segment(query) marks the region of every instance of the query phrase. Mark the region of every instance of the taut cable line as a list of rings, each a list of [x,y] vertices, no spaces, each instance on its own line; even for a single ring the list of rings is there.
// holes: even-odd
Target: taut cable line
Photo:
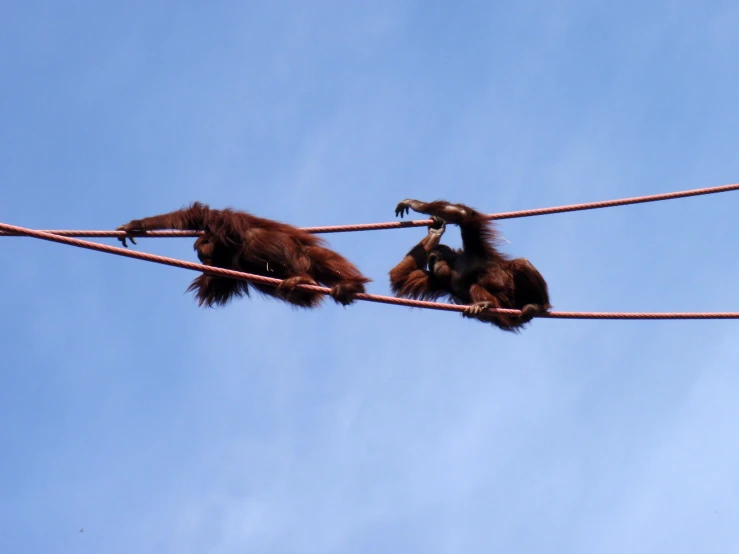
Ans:
[[[728,185],[644,196],[553,207],[489,214],[488,218],[492,220],[502,220],[604,208],[706,195],[739,190],[739,183]],[[302,228],[306,231],[318,234],[393,229],[428,226],[432,220],[414,220],[364,224],[310,227]],[[126,234],[122,231],[82,230],[45,230],[41,232],[68,237],[93,238],[121,238]],[[203,231],[191,231],[162,230],[132,234],[137,238],[196,237],[201,235]],[[0,235],[19,236],[19,233],[0,230]]]
[[[259,283],[274,286],[279,285],[282,280],[219,268],[167,257],[133,251],[124,248],[105,245],[41,231],[0,223],[0,231],[17,236],[26,236],[92,250],[195,271],[214,275]],[[658,313],[551,312],[535,316],[542,318],[580,319],[637,319],[641,320],[652,319],[739,319],[739,312],[699,313]],[[366,301],[445,311],[462,312],[465,307],[458,305],[414,300],[362,293],[356,295],[357,299]],[[297,288],[328,294],[331,289],[312,285],[298,285]],[[519,310],[503,309],[490,309],[487,311],[513,315],[521,314]]]

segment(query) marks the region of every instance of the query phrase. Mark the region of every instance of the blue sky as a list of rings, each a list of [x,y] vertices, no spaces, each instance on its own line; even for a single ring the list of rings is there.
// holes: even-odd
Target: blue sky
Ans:
[[[23,238],[0,238],[0,332],[4,342],[0,392],[0,551],[32,553],[331,553],[418,552],[718,553],[739,552],[738,321],[632,322],[538,320],[515,337],[451,314],[364,303],[303,313],[259,296],[216,310],[200,309],[185,290],[194,273]],[[392,220],[395,203],[404,198],[445,199],[496,212],[727,184],[738,181],[739,6],[728,2],[374,2],[361,5],[339,2],[5,2],[0,43],[0,221],[36,228],[113,228],[131,219],[172,210],[195,200],[242,209],[302,226]],[[529,258],[548,279],[554,307],[562,310],[739,311],[738,194],[502,222],[508,253]],[[369,291],[388,294],[387,272],[425,232],[413,229],[328,236],[330,243],[374,279]],[[194,260],[190,240],[141,240],[136,249]],[[444,239],[458,245],[458,231],[452,227]]]

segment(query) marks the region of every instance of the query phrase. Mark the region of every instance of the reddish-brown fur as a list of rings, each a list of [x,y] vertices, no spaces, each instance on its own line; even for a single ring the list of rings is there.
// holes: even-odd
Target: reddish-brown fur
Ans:
[[[162,229],[199,230],[206,231],[193,244],[201,263],[207,265],[281,279],[283,283],[276,287],[206,274],[202,274],[193,281],[187,290],[194,291],[200,305],[223,305],[233,298],[249,294],[249,285],[262,293],[279,299],[298,307],[312,308],[322,304],[323,294],[294,288],[299,284],[323,285],[331,288],[331,295],[338,304],[349,305],[357,294],[365,291],[364,285],[369,281],[353,264],[337,253],[325,247],[325,241],[296,227],[231,209],[217,210],[195,201],[189,208],[130,222],[118,228],[125,231],[132,242],[136,232]],[[121,241],[126,246],[126,236]]]
[[[511,259],[499,252],[495,246],[498,236],[494,226],[484,215],[465,205],[439,201],[427,203],[409,199],[397,204],[396,215],[402,216],[410,210],[430,215],[436,221],[429,228],[428,235],[408,253],[402,261],[390,271],[391,287],[396,296],[417,299],[434,300],[447,296],[455,303],[468,305],[463,315],[491,323],[506,331],[518,331],[536,315],[551,309],[547,283],[532,264],[523,258]],[[439,243],[447,222],[459,225],[464,248],[457,250]],[[515,316],[485,312],[487,308],[517,309],[522,311],[521,316]]]

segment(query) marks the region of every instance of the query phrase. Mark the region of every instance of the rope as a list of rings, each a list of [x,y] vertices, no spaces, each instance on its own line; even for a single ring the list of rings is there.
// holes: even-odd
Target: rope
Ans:
[[[535,209],[489,214],[488,218],[492,220],[501,220],[604,208],[682,198],[739,190],[739,183],[721,186],[612,200]],[[401,221],[378,223],[332,226],[306,227],[302,229],[315,234],[393,229],[428,226],[432,222],[428,220]],[[46,230],[42,232],[68,237],[103,238],[119,238],[126,234],[122,231],[76,230]],[[140,234],[136,232],[135,237],[195,237],[201,235],[203,231],[183,231],[167,230],[165,231],[150,231]],[[6,231],[0,231],[0,235],[17,235],[19,234]]]
[[[250,274],[151,254],[132,251],[124,248],[105,245],[26,228],[0,223],[0,230],[16,236],[26,236],[92,250],[200,272],[273,286],[279,285],[281,280],[263,276]],[[551,312],[537,316],[542,318],[585,319],[739,319],[739,312],[709,313],[642,313],[570,312]],[[460,312],[464,311],[464,306],[360,293],[355,296],[358,300],[412,307],[445,311]],[[312,285],[298,285],[297,288],[325,294],[331,292],[329,288]],[[489,313],[520,315],[520,310],[502,309],[489,309]]]

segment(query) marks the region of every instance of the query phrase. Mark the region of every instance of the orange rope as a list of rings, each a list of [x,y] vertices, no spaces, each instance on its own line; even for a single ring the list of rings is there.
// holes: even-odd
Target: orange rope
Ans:
[[[0,231],[17,236],[26,236],[98,251],[220,276],[227,277],[275,286],[282,282],[278,279],[209,266],[177,259],[132,251],[123,248],[105,245],[11,225],[0,223]],[[739,312],[709,313],[632,313],[574,312],[550,312],[536,317],[572,319],[739,319]],[[438,310],[462,312],[465,307],[457,305],[406,299],[362,293],[356,295],[356,299],[374,302]],[[311,285],[298,285],[298,288],[328,294],[329,288]],[[519,316],[520,310],[500,309],[492,309],[488,311]]]
[[[612,207],[674,199],[739,190],[739,183],[721,186],[636,197],[587,203],[500,213],[487,215],[489,219],[495,220],[509,219]],[[332,226],[306,227],[302,229],[314,233],[330,233],[378,230],[428,226],[432,220],[415,220],[378,223]],[[42,232],[69,237],[82,237],[119,238],[126,234],[122,231],[76,230],[46,230]],[[195,237],[201,235],[203,231],[181,231],[167,230],[165,231],[150,231],[140,234],[136,232],[135,237]],[[0,231],[0,235],[18,235],[7,231]]]

